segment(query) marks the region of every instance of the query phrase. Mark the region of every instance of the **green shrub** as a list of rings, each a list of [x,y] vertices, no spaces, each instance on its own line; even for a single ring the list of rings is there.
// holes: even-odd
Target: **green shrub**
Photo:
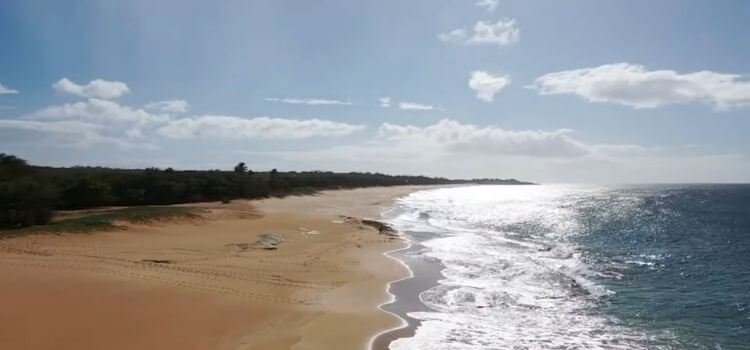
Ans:
[[[57,194],[54,188],[50,186],[25,180],[18,181],[6,181],[0,183],[0,228],[16,228],[46,224],[51,220],[53,213],[53,209],[57,201]]]

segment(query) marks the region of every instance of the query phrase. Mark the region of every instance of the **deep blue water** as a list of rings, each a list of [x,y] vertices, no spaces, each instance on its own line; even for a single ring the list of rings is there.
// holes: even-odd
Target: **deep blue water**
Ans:
[[[674,333],[676,347],[716,349],[750,349],[750,185],[697,185],[663,186],[633,186],[617,188],[573,202],[583,229],[582,235],[576,237],[585,260],[603,274],[594,279],[616,293],[601,306],[605,312],[615,315],[626,324],[651,330],[661,330]]]
[[[443,279],[418,295],[426,309],[417,307],[406,315],[421,322],[414,337],[398,339],[390,346],[394,349],[750,349],[750,185],[644,185],[622,186],[544,185],[540,186],[478,186],[418,192],[399,200],[391,222],[421,247],[409,259],[439,262]]]

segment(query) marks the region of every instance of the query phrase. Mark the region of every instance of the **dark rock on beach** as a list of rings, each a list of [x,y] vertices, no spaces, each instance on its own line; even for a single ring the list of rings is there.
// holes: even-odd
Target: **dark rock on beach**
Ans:
[[[398,237],[397,231],[393,227],[388,224],[379,221],[367,219],[362,219],[362,224],[376,228],[380,234],[382,234],[394,237]]]

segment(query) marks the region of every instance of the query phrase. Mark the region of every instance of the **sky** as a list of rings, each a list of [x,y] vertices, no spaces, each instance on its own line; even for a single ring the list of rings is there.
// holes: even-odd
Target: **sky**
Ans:
[[[247,1],[10,1],[0,1],[0,152],[20,156],[33,164],[61,166],[86,165],[132,168],[153,166],[180,169],[229,169],[242,160],[252,169],[362,171],[466,178],[483,177],[515,178],[539,182],[632,183],[649,182],[750,182],[750,27],[750,2],[685,0],[641,1],[446,0],[316,1],[263,0]]]

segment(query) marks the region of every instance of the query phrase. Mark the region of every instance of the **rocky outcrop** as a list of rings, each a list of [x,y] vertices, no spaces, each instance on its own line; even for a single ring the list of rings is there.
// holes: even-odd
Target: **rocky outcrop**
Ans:
[[[362,219],[361,224],[373,227],[378,230],[380,234],[386,235],[392,237],[398,237],[398,232],[390,225],[379,221],[367,219]]]

